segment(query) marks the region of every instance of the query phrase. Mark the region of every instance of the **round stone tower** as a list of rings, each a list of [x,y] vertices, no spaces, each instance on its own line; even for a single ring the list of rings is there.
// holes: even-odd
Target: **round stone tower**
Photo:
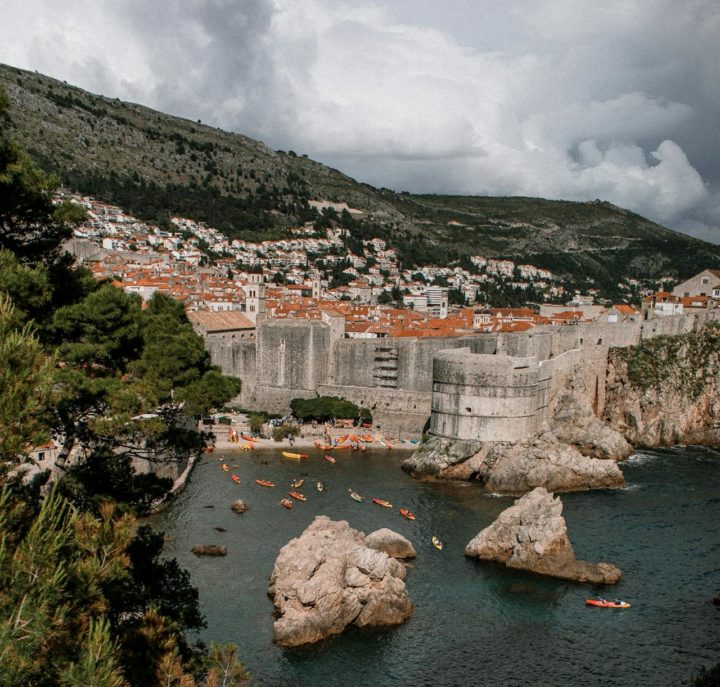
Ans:
[[[433,359],[433,383],[430,434],[453,439],[491,441],[519,441],[534,435],[539,427],[538,408],[538,363],[535,357],[523,358],[504,355],[473,354],[468,348],[439,351]]]

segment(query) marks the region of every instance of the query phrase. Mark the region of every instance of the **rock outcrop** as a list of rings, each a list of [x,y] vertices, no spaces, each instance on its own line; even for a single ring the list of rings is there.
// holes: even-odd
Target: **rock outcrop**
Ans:
[[[541,486],[551,491],[567,491],[620,486],[624,484],[624,478],[615,461],[593,458],[582,454],[575,446],[561,442],[552,432],[546,432],[528,441],[516,443],[499,442],[482,444],[469,442],[460,442],[462,450],[458,450],[448,439],[432,438],[403,462],[403,468],[417,476],[443,479],[476,480],[482,483],[488,490],[516,494]]]
[[[387,528],[382,528],[367,536],[365,540],[365,545],[371,548],[385,553],[392,558],[401,559],[407,559],[416,557],[416,552],[411,542],[403,536]]]
[[[577,560],[567,534],[567,529],[562,513],[562,501],[540,486],[517,500],[513,506],[503,511],[493,524],[481,531],[465,548],[466,556],[501,562],[509,567],[564,579],[595,583],[614,584],[620,580],[622,571],[607,562],[595,564]]]
[[[605,421],[635,446],[651,448],[686,443],[720,445],[720,325],[708,324],[696,333],[647,340],[637,347],[610,350],[606,383]]]
[[[610,427],[595,416],[587,396],[578,394],[567,389],[558,394],[555,405],[552,426],[552,431],[559,441],[574,446],[584,455],[598,459],[622,460],[630,456],[633,452],[633,448],[620,433]]]
[[[351,528],[346,521],[333,521],[325,516],[318,516],[298,538],[292,540],[281,549],[272,572],[268,592],[273,599],[278,617],[274,624],[274,641],[285,646],[296,646],[315,642],[340,633],[348,626],[362,628],[385,627],[401,624],[411,616],[413,608],[404,583],[406,572],[404,565],[386,553],[370,547],[364,534]],[[369,536],[371,542],[388,541],[388,537],[381,532]]]
[[[208,544],[206,545],[196,545],[191,550],[196,556],[223,556],[227,555],[227,551],[226,547],[212,544]]]

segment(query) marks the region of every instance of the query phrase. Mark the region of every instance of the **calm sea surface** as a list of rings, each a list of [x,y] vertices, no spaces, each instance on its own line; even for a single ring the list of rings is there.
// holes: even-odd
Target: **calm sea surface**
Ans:
[[[208,625],[201,635],[205,641],[236,642],[255,679],[264,686],[318,685],[322,686],[593,685],[634,687],[684,684],[698,667],[720,661],[720,610],[710,599],[720,592],[720,452],[695,447],[639,453],[623,465],[627,488],[561,495],[570,536],[578,558],[615,563],[625,572],[617,587],[595,587],[541,578],[464,558],[464,545],[514,500],[486,494],[478,486],[462,483],[425,483],[412,480],[399,469],[402,452],[337,453],[337,464],[330,464],[315,449],[302,464],[282,458],[278,449],[224,454],[243,482],[237,486],[220,467],[216,456],[204,456],[187,487],[170,509],[150,521],[170,537],[165,550],[191,572]],[[267,582],[280,547],[301,533],[318,513],[342,520],[367,533],[386,525],[408,537],[419,552],[408,573],[407,586],[416,611],[404,626],[380,633],[350,632],[309,649],[283,650],[272,643],[272,601],[266,596]],[[302,490],[309,498],[288,511],[277,505],[294,477],[306,476]],[[585,607],[584,600],[596,593],[631,601],[632,608],[622,611]],[[196,558],[189,548],[202,543],[224,544],[229,550],[226,558]],[[348,487],[366,496],[388,499],[396,506],[391,510],[349,499]],[[228,506],[239,497],[250,506],[245,515],[235,515]],[[404,506],[416,513],[416,522],[405,521],[397,511]],[[279,487],[270,490],[254,484],[256,478],[273,480]],[[446,542],[441,553],[432,547],[432,534]],[[321,478],[328,486],[322,495],[313,486]]]

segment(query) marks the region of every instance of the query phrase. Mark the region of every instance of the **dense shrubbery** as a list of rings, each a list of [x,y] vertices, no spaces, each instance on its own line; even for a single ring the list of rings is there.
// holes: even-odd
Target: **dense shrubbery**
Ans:
[[[349,401],[338,397],[321,396],[316,398],[308,399],[297,398],[292,400],[290,405],[294,415],[302,421],[314,420],[322,422],[334,419],[356,419],[362,421],[371,421],[371,413],[365,408],[361,408]]]

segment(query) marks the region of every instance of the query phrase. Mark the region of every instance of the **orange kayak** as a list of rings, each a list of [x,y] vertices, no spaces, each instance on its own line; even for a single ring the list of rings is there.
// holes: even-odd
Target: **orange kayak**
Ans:
[[[235,483],[240,484],[241,482],[241,481],[240,477],[236,474],[232,473],[231,478]]]
[[[256,479],[255,482],[259,485],[265,487],[275,487],[275,485],[272,481],[262,480]]]
[[[400,514],[407,519],[410,520],[414,521],[416,519],[414,514],[407,509],[403,508],[399,509]]]
[[[252,443],[258,440],[241,433],[240,436],[242,439],[248,442]]]
[[[383,507],[387,508],[391,508],[393,507],[391,503],[385,500],[376,498],[372,498],[372,502]]]
[[[293,498],[300,501],[305,501],[307,500],[305,496],[302,493],[294,491],[289,492],[289,494],[292,498]]]
[[[618,600],[619,601],[611,601],[604,599],[586,599],[586,605],[605,608],[612,608],[619,609],[628,608],[632,605],[627,602]]]

